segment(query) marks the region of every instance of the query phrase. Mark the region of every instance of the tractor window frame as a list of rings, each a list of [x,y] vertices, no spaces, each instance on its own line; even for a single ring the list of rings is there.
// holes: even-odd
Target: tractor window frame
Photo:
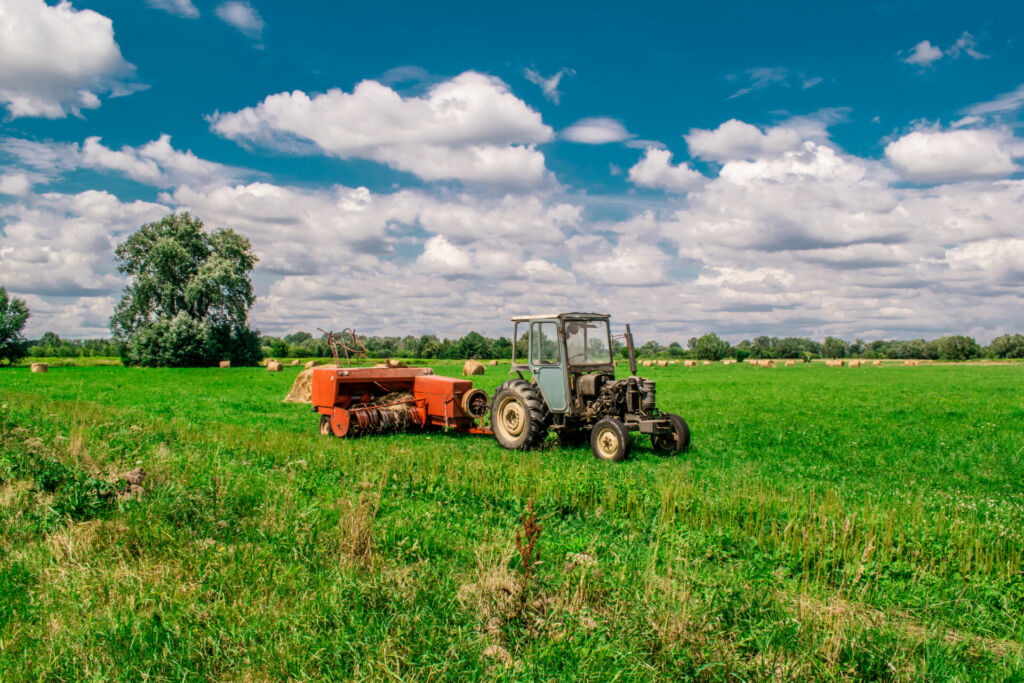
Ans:
[[[529,349],[529,359],[531,364],[538,366],[558,366],[561,362],[562,353],[561,346],[561,338],[556,321],[535,321],[530,324],[529,336],[530,340]],[[548,338],[554,342],[554,360],[544,360],[544,351],[545,331],[542,326],[550,326],[553,333]]]

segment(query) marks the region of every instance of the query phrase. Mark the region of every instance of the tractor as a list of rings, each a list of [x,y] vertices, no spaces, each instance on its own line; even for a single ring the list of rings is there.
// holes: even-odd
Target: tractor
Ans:
[[[665,454],[676,454],[689,448],[690,435],[687,423],[678,415],[660,412],[656,406],[655,382],[638,376],[632,335],[628,324],[624,338],[628,352],[630,376],[616,381],[608,314],[562,313],[558,314],[514,317],[512,363],[510,373],[518,376],[499,385],[491,402],[491,428],[498,443],[508,449],[526,450],[539,447],[553,429],[562,444],[572,445],[588,439],[595,458],[608,461],[621,461],[629,455],[631,445],[630,432],[650,434],[653,450]],[[521,327],[526,345],[526,358],[521,363],[517,356]],[[528,382],[522,374],[528,370],[533,380]]]

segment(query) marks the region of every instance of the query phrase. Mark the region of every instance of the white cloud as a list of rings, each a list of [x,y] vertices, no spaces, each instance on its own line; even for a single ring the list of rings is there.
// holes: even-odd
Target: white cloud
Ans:
[[[649,148],[645,150],[643,158],[629,170],[628,177],[631,182],[636,185],[666,190],[672,192],[686,192],[700,185],[706,178],[700,173],[692,168],[685,161],[673,166],[671,162],[672,154],[668,150]]]
[[[794,129],[781,126],[770,128],[763,133],[758,127],[732,118],[713,130],[693,129],[685,136],[691,155],[709,160],[720,161],[754,158],[779,154],[799,148],[802,136]]]
[[[978,103],[967,108],[964,112],[971,116],[983,117],[996,116],[1009,113],[1014,112],[1024,106],[1024,85],[1020,85],[1016,90],[1003,94],[990,101]]]
[[[524,75],[530,82],[540,86],[545,97],[553,102],[557,105],[560,104],[560,98],[561,94],[558,89],[561,79],[566,75],[571,76],[575,74],[574,70],[564,67],[548,78],[543,77],[536,71],[530,68],[524,69]]]
[[[903,62],[924,68],[931,66],[946,55],[955,60],[964,55],[976,60],[988,59],[988,55],[983,54],[977,50],[977,42],[973,35],[965,30],[955,43],[944,51],[927,40],[923,40],[916,45]]]
[[[1013,144],[1010,134],[1006,130],[980,129],[959,129],[951,131],[923,130],[911,132],[888,144],[885,148],[886,159],[909,180],[920,183],[943,183],[1002,177],[1016,172],[1020,167],[1014,163],[1009,147]]]
[[[425,95],[405,97],[379,82],[369,80],[358,83],[350,94],[336,88],[312,97],[301,91],[271,95],[257,105],[232,113],[216,113],[209,117],[213,132],[239,142],[250,142],[293,151],[308,151],[310,145],[338,158],[369,158],[429,180],[457,179],[469,182],[520,188],[534,187],[552,181],[541,153],[533,145],[551,140],[554,132],[542,122],[540,115],[512,94],[502,80],[471,71],[433,86]]]
[[[607,117],[591,117],[579,120],[561,132],[561,137],[573,142],[585,144],[602,144],[625,141],[633,137],[625,127],[618,120]]]
[[[789,73],[787,69],[779,67],[760,67],[751,69],[745,73],[749,81],[749,85],[734,92],[728,99],[732,99],[746,95],[756,91],[764,89],[772,85],[783,85],[787,83]]]
[[[191,0],[146,0],[147,4],[154,8],[166,11],[172,14],[186,18],[198,18],[200,13]]]
[[[64,118],[70,113],[77,115],[84,109],[94,109],[100,106],[100,94],[124,95],[134,88],[124,80],[135,68],[124,60],[114,39],[112,23],[109,18],[91,10],[77,10],[67,1],[51,6],[40,0],[5,0],[0,9],[0,98],[11,117]]]
[[[104,145],[99,137],[89,137],[80,145],[76,143],[43,143],[14,138],[0,138],[0,151],[14,157],[23,165],[41,172],[55,175],[61,172],[84,168],[100,171],[113,171],[141,183],[163,188],[185,184],[200,187],[209,187],[239,180],[252,173],[240,169],[201,159],[188,150],[180,151],[172,148],[170,135],[162,135],[157,139],[138,147],[124,145],[117,151]]]
[[[248,1],[230,0],[219,5],[215,8],[215,14],[222,20],[235,28],[250,38],[259,39],[262,35],[264,21]]]
[[[28,193],[32,186],[32,182],[25,173],[16,172],[0,174],[0,194],[13,195],[23,195]]]
[[[929,66],[944,56],[944,52],[939,48],[931,44],[930,40],[923,40],[914,46],[912,51],[903,61],[906,63],[923,67]]]

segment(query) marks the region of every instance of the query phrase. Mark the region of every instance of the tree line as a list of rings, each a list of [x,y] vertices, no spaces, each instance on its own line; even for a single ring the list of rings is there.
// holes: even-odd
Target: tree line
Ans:
[[[114,250],[118,270],[129,280],[110,320],[111,339],[67,340],[50,331],[37,340],[27,340],[22,333],[30,314],[26,303],[0,288],[0,362],[12,363],[25,356],[44,357],[119,356],[126,365],[157,366],[209,366],[228,359],[235,365],[253,365],[262,358],[314,357],[330,358],[333,353],[325,338],[301,331],[282,337],[263,335],[249,325],[248,316],[255,298],[250,276],[257,259],[248,238],[230,229],[205,230],[202,220],[182,212],[142,226]],[[799,359],[834,358],[965,360],[977,358],[1024,358],[1024,334],[1005,334],[984,348],[969,336],[950,335],[930,340],[844,340],[830,336],[820,342],[807,338],[758,336],[733,345],[711,332],[681,344],[676,340],[665,346],[653,340],[638,346],[637,355],[644,358],[692,358],[708,360],[759,358]],[[371,336],[360,338],[371,358],[474,359],[510,358],[513,344],[507,337],[489,338],[473,330],[459,339],[441,338],[435,335]],[[612,353],[619,359],[628,355],[623,344],[614,339]],[[525,339],[517,340],[517,358],[526,357]]]

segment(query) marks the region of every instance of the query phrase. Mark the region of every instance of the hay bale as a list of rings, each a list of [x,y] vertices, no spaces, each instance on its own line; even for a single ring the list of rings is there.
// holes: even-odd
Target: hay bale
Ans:
[[[709,366],[711,365],[711,361],[709,360],[704,360],[702,364],[704,365],[702,366]]]
[[[314,360],[311,360],[304,364],[305,369],[311,369],[319,366],[319,362]],[[295,360],[295,364],[299,363]]]
[[[696,367],[697,365],[697,361],[693,360],[687,360],[683,363],[685,367]]]
[[[795,365],[795,361],[790,359],[791,360],[786,360],[785,365],[787,367],[791,367]]]
[[[311,368],[302,370],[298,374],[288,395],[284,398],[283,402],[288,403],[303,403],[307,404],[311,403],[311,394],[312,376],[315,369]],[[339,366],[331,364],[329,365],[321,366],[317,369],[337,369]]]
[[[231,364],[229,360],[223,360],[219,362],[219,368],[230,368]]]
[[[727,366],[732,364],[734,361],[731,359],[724,359],[721,361],[723,365]]]
[[[489,363],[490,366],[496,366],[499,364],[497,360],[490,360]]]
[[[757,367],[764,368],[775,368],[775,361],[770,359],[760,359],[757,364]]]
[[[881,367],[883,363],[882,362],[881,360],[874,360],[872,364],[875,367]]]
[[[266,368],[268,372],[280,372],[283,368],[283,364],[277,361],[272,361],[267,363]]]
[[[46,373],[48,370],[48,365],[45,363],[32,363],[30,367],[32,373]]]
[[[660,360],[662,361],[657,361],[657,366],[660,367],[667,367],[668,365],[668,361]]]
[[[261,365],[265,367],[269,364],[273,362],[279,362],[275,360],[277,359],[271,358],[266,358],[261,361],[260,364]]]
[[[292,361],[291,361],[290,365],[293,366],[297,366],[301,364],[300,360],[296,359]]]
[[[649,360],[644,360],[646,361],[642,361],[642,366],[645,367],[652,367],[653,362]]]
[[[851,360],[849,363],[849,367],[852,368],[859,368],[862,364],[860,360]]]
[[[463,376],[485,375],[485,366],[477,360],[466,360],[463,366]]]

